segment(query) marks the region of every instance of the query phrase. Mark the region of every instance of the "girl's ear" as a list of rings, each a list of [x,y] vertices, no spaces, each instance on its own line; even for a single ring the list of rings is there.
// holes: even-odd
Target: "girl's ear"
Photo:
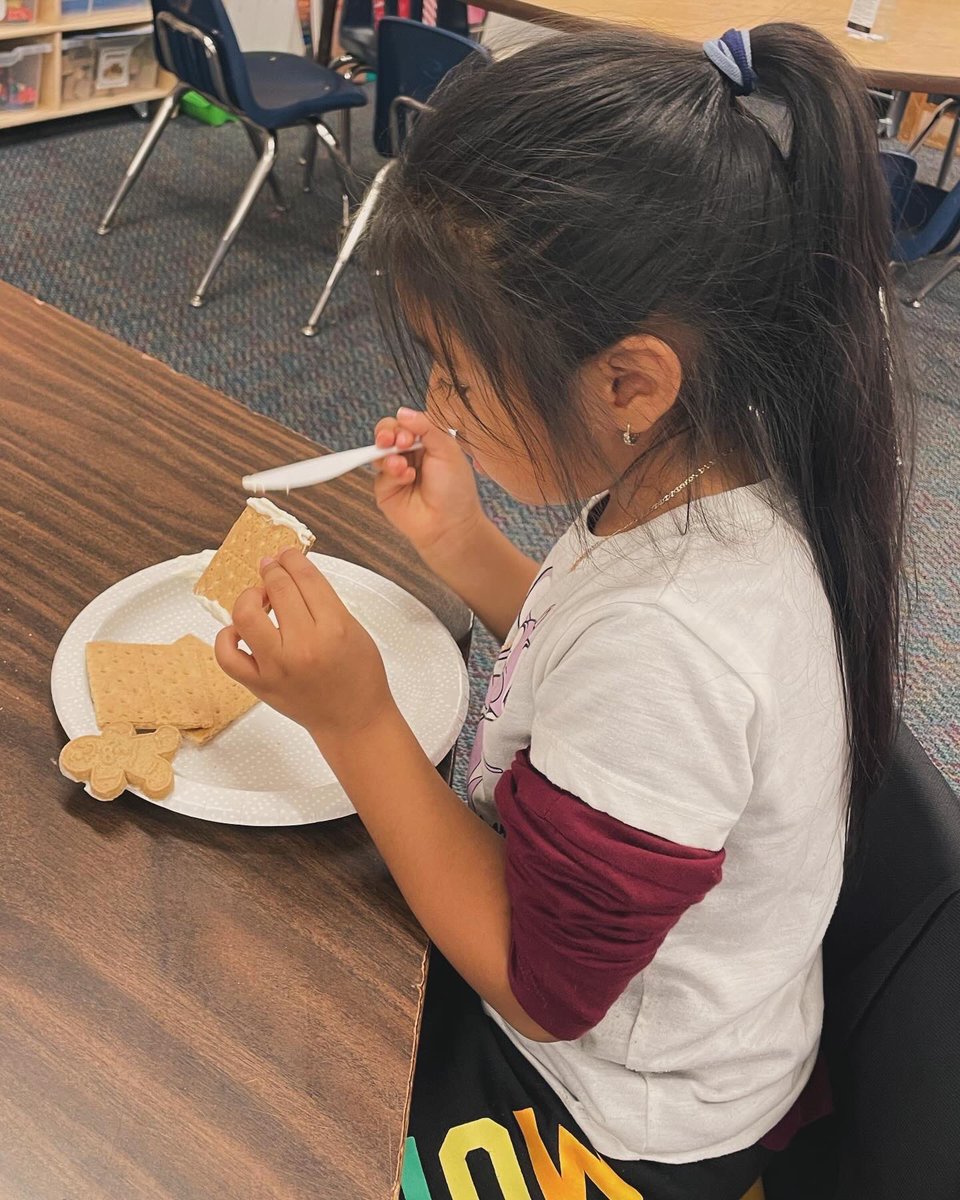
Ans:
[[[642,432],[652,427],[675,403],[682,383],[682,368],[677,354],[666,342],[652,335],[638,334],[629,336],[598,354],[584,370],[584,382],[587,393],[606,410],[611,420],[619,429],[629,425],[635,432]]]

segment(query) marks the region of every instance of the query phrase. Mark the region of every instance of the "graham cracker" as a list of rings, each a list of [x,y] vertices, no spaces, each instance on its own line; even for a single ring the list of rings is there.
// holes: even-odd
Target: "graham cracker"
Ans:
[[[225,624],[229,624],[236,599],[245,589],[262,584],[259,565],[262,558],[275,556],[289,548],[295,548],[306,554],[315,541],[315,537],[307,527],[269,501],[262,498],[249,499],[244,509],[194,587],[194,594]]]
[[[197,745],[206,744],[257,703],[257,699],[249,690],[226,675],[217,663],[213,647],[193,635],[185,635],[177,644],[189,643],[198,657],[213,710],[213,722],[207,727],[183,730],[184,735]]]
[[[213,726],[214,707],[210,697],[208,679],[202,660],[193,646],[182,642],[161,645],[132,643],[92,642],[86,645],[87,674],[98,725],[103,727],[109,724],[128,722],[139,729],[154,729],[166,725],[181,729]]]

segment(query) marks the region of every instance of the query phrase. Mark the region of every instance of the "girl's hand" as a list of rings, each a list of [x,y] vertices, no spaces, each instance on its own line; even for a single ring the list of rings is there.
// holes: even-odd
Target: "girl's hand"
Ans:
[[[362,625],[350,614],[326,579],[298,550],[288,549],[276,559],[265,559],[261,565],[264,588],[249,588],[238,597],[233,612],[233,624],[220,631],[215,642],[215,655],[222,669],[263,701],[306,728],[320,745],[327,739],[348,739],[358,735],[396,708],[377,646]],[[267,602],[274,610],[279,626],[274,625],[266,611]],[[238,647],[241,638],[250,649],[249,655]]]
[[[398,452],[376,463],[375,495],[378,506],[390,522],[425,556],[445,543],[460,543],[484,518],[472,467],[453,436],[437,427],[425,413],[401,407],[396,418],[385,418],[376,425],[376,445],[383,448],[395,446]],[[424,447],[417,454],[418,461],[415,467],[404,454],[417,438]]]

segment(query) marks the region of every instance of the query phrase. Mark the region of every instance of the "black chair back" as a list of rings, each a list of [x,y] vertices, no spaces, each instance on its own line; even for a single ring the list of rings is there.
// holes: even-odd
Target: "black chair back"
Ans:
[[[836,1113],[802,1132],[763,1175],[767,1200],[901,1200],[908,1195],[930,1200],[956,1200],[960,1195],[960,802],[906,727],[902,727],[890,773],[867,812],[859,863],[849,871],[824,946],[825,1021],[823,1045],[835,1093]]]

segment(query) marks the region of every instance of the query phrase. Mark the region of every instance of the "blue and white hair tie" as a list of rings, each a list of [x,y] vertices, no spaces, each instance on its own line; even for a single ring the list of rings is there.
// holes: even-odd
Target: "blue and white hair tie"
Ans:
[[[753,92],[758,82],[758,77],[752,66],[750,31],[730,29],[718,39],[707,40],[703,44],[704,54],[723,75],[730,81],[734,94],[738,96],[746,96]]]

